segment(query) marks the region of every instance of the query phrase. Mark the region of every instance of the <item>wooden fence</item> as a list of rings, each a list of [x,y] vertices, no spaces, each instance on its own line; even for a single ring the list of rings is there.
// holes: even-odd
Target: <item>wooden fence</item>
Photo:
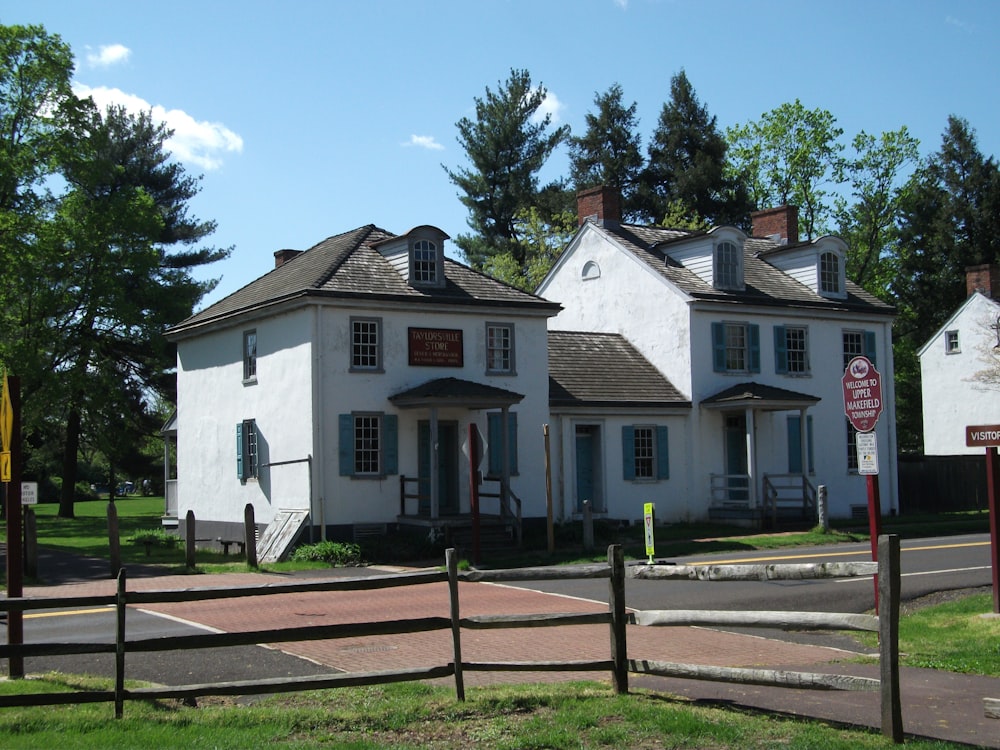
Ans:
[[[880,616],[822,613],[665,610],[626,614],[624,557],[621,546],[609,547],[607,564],[458,572],[455,550],[446,551],[446,570],[247,587],[148,591],[127,591],[125,570],[120,572],[115,596],[23,597],[0,600],[0,611],[19,611],[92,606],[114,606],[117,612],[115,643],[43,643],[0,646],[0,659],[78,654],[115,653],[114,690],[0,696],[0,707],[115,702],[115,717],[122,717],[124,700],[197,697],[207,695],[253,695],[453,677],[458,700],[465,700],[464,673],[474,671],[609,671],[614,691],[628,693],[628,672],[801,688],[881,691],[883,734],[902,742],[898,665],[899,543],[897,536],[879,539],[879,562],[807,565],[729,566],[640,565],[629,568],[629,575],[639,578],[706,580],[765,580],[834,577],[877,574],[882,611]],[[128,653],[152,652],[448,630],[452,633],[453,662],[421,668],[139,688],[125,688],[125,660]],[[127,606],[309,592],[372,590],[445,581],[449,584],[450,616],[127,640],[125,615]],[[627,658],[626,623],[642,625],[721,625],[874,631],[880,634],[881,680],[754,669],[722,668]],[[461,631],[467,629],[548,627],[585,624],[609,624],[609,660],[467,662],[461,656]],[[609,579],[609,612],[590,613],[460,616],[459,582],[505,582],[579,579]]]

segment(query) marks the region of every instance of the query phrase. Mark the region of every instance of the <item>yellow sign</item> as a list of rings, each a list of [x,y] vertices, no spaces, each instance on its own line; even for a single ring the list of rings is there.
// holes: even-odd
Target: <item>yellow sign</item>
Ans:
[[[645,503],[643,516],[644,526],[645,546],[649,564],[653,564],[655,552],[654,549],[654,519],[655,505],[652,503]]]
[[[4,373],[2,384],[2,400],[0,400],[0,449],[7,451],[11,450],[11,436],[13,424],[13,408],[8,388],[8,382],[6,373]]]
[[[12,463],[10,451],[2,451],[0,454],[0,482],[7,483],[11,482],[12,476],[11,467]]]

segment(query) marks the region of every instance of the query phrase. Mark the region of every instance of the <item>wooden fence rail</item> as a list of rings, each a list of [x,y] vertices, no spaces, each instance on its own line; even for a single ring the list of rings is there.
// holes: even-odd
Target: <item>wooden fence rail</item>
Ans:
[[[609,671],[615,692],[628,692],[628,672],[815,689],[881,690],[882,700],[882,731],[897,742],[902,742],[898,669],[899,543],[897,537],[882,537],[879,542],[879,563],[806,565],[732,566],[633,566],[628,574],[637,578],[704,580],[772,580],[878,574],[883,613],[878,617],[854,614],[775,612],[726,612],[694,610],[659,610],[627,614],[625,604],[625,565],[621,546],[609,547],[608,564],[459,572],[454,549],[446,552],[446,571],[414,573],[233,588],[200,588],[138,592],[127,592],[125,571],[119,572],[117,593],[112,596],[56,597],[20,597],[0,600],[0,612],[88,606],[114,606],[117,614],[115,643],[51,643],[0,645],[0,659],[74,654],[115,653],[114,690],[0,696],[0,707],[115,702],[115,717],[122,717],[124,700],[198,697],[206,695],[253,695],[453,677],[458,700],[464,700],[464,671]],[[452,630],[453,662],[418,668],[142,688],[124,688],[126,655],[136,653],[448,630]],[[128,605],[200,601],[296,593],[368,590],[448,581],[451,616],[126,640],[126,612]],[[645,625],[747,626],[876,631],[880,633],[880,680],[755,669],[722,668],[627,658],[626,623]],[[610,658],[605,660],[467,662],[461,655],[461,630],[552,627],[576,624],[609,624]],[[607,578],[609,582],[609,612],[589,613],[461,616],[458,583],[558,580]]]

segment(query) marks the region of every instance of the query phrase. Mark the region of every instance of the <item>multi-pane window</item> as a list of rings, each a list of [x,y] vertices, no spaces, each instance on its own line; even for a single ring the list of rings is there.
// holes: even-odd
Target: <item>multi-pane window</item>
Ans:
[[[735,373],[760,372],[759,325],[742,322],[713,322],[712,327],[713,365],[714,371]]]
[[[379,415],[354,415],[354,474],[369,475],[376,475],[381,473],[381,419]]]
[[[874,331],[843,330],[843,366],[845,370],[852,359],[858,356],[864,356],[876,366],[875,345],[875,335]]]
[[[734,242],[720,242],[715,249],[715,286],[724,289],[737,289],[741,287],[740,268],[740,249]]]
[[[622,429],[622,439],[623,477],[626,481],[643,480],[662,480],[669,479],[668,432],[667,426],[633,425],[625,425]]]
[[[255,330],[252,330],[243,332],[243,381],[255,381],[257,373],[257,335]]]
[[[419,240],[413,244],[412,265],[412,282],[419,284],[436,284],[438,280],[437,272],[438,268],[438,259],[437,244],[428,240]]]
[[[849,420],[845,419],[847,434],[847,464],[849,473],[858,473],[857,441],[857,431]]]
[[[840,263],[839,256],[831,252],[826,252],[821,254],[820,259],[820,289],[821,293],[832,294],[841,294]]]
[[[381,370],[381,323],[380,319],[354,318],[351,322],[351,370]]]
[[[493,373],[514,373],[514,330],[513,325],[488,323],[486,329],[487,349],[486,353],[487,365],[487,371]]]
[[[650,479],[654,477],[655,459],[655,433],[652,427],[636,426],[634,432],[633,444],[635,475],[636,479]]]
[[[398,419],[396,415],[377,412],[340,413],[339,418],[339,476],[361,478],[378,478],[398,473]]]
[[[258,477],[259,464],[258,449],[258,435],[255,420],[250,419],[241,421],[236,428],[237,452],[237,474],[241,481]]]
[[[945,332],[945,349],[947,354],[957,353],[960,352],[959,330],[951,330]]]
[[[776,326],[774,335],[775,347],[775,368],[777,373],[782,374],[803,375],[809,373],[808,341],[807,328],[802,326]]]

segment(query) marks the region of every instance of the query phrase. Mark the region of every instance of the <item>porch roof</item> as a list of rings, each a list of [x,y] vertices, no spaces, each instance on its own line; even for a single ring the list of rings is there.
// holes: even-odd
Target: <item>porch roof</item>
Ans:
[[[770,411],[801,409],[814,405],[820,401],[820,397],[753,382],[748,382],[729,387],[701,401],[701,405],[710,409],[751,408]]]
[[[400,408],[439,407],[461,407],[471,409],[499,408],[516,404],[523,400],[524,395],[496,387],[461,379],[451,377],[434,379],[396,394],[389,396],[389,401]]]

